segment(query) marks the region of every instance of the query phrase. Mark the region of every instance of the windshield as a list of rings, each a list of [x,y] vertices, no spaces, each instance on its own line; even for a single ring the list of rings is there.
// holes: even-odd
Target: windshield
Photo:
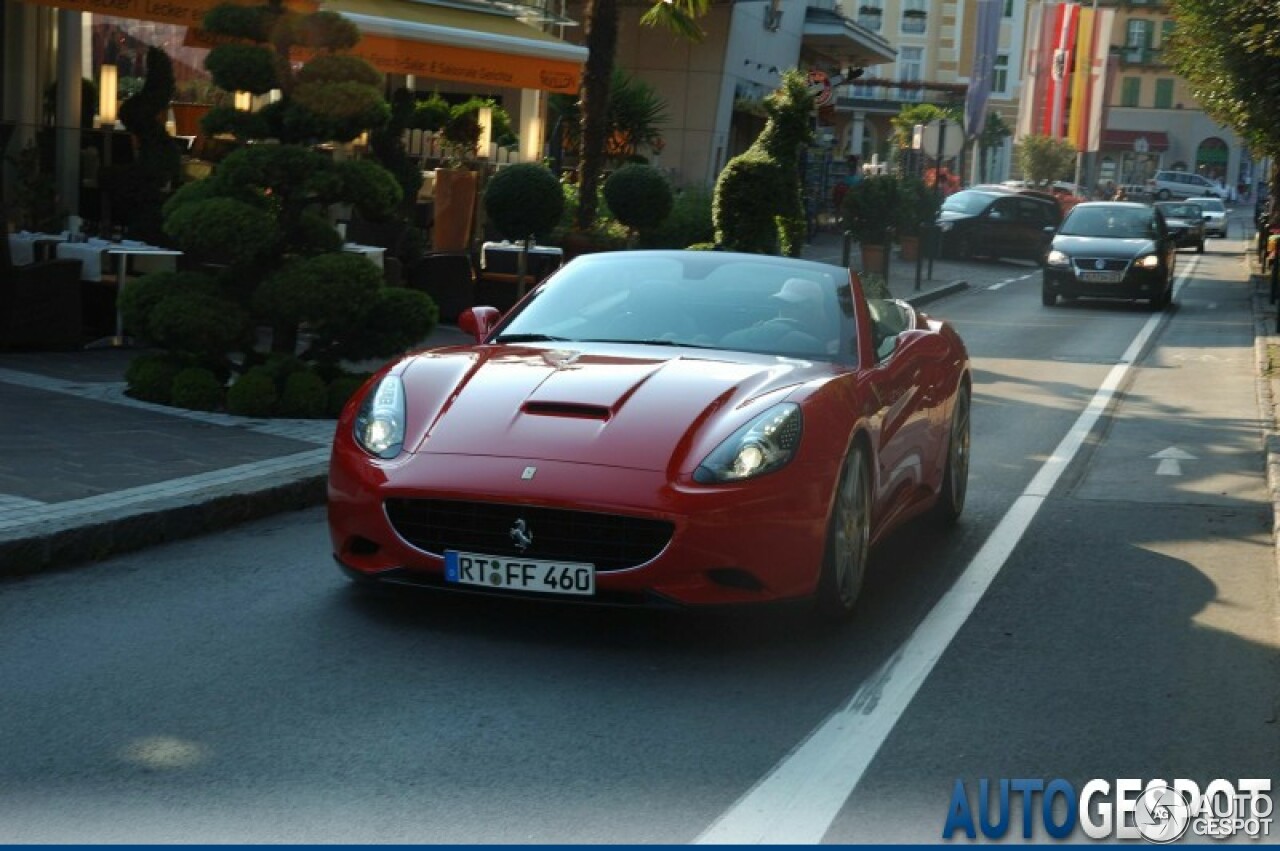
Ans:
[[[1151,208],[1136,206],[1118,206],[1101,205],[1097,206],[1077,206],[1070,212],[1058,231],[1060,235],[1121,238],[1154,238],[1157,234],[1154,214]]]
[[[1225,212],[1225,207],[1223,203],[1220,199],[1212,198],[1206,198],[1202,199],[1194,199],[1191,202],[1205,209],[1220,212]]]
[[[846,270],[824,264],[710,252],[685,251],[639,252],[598,253],[575,259],[541,286],[519,312],[505,322],[490,342],[613,342],[738,351],[829,360],[851,357],[856,352],[851,289]]]
[[[1160,203],[1156,205],[1167,218],[1198,219],[1203,215],[1200,207],[1194,204],[1188,203]]]
[[[943,201],[941,207],[943,211],[955,212],[970,215],[975,215],[981,212],[991,201],[993,196],[991,194],[966,190],[952,194]]]

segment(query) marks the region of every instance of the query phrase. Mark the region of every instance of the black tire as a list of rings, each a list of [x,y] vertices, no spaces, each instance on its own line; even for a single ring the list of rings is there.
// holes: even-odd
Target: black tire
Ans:
[[[867,454],[861,447],[854,445],[846,456],[832,501],[831,515],[828,522],[827,543],[817,589],[817,605],[820,616],[832,620],[843,620],[852,615],[865,577],[870,547],[871,507],[871,478]]]
[[[1152,311],[1162,311],[1171,303],[1171,285],[1165,288],[1159,296],[1150,299],[1149,305]]]
[[[944,476],[939,495],[933,509],[933,517],[940,524],[946,526],[954,525],[959,519],[965,506],[969,470],[970,436],[971,390],[963,383],[958,390],[953,407]]]
[[[1205,249],[1205,242],[1202,238],[1199,242],[1196,247],[1196,254],[1203,254]]]
[[[1047,307],[1052,307],[1056,305],[1057,301],[1057,295],[1046,286],[1042,286],[1042,304]]]

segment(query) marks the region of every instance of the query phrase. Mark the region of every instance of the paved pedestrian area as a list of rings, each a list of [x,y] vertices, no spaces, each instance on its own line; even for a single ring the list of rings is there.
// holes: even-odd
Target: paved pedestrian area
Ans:
[[[125,395],[124,371],[138,350],[111,349],[76,352],[0,352],[0,577],[100,558],[108,554],[214,529],[256,516],[322,503],[333,420],[258,419],[182,410],[138,401]],[[890,268],[889,286],[895,296],[925,302],[971,285],[989,287],[1038,273],[1033,264],[937,262],[916,288],[916,265],[895,259]],[[841,235],[821,232],[805,249],[806,258],[841,265],[845,249]],[[425,342],[428,347],[469,342],[469,338],[452,325],[440,325]],[[861,265],[854,246],[850,265]]]

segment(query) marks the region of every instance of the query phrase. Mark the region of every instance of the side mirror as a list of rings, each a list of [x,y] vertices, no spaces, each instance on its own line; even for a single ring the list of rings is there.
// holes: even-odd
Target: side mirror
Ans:
[[[500,319],[501,315],[497,308],[486,306],[479,306],[470,308],[461,313],[458,319],[458,325],[460,330],[473,336],[477,343],[483,343]]]

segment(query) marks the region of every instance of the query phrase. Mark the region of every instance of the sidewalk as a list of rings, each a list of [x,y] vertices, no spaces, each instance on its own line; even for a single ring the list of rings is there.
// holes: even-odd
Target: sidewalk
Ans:
[[[333,420],[266,420],[189,411],[137,401],[124,395],[124,372],[137,349],[46,353],[0,353],[0,578],[98,559],[174,539],[198,535],[270,514],[323,504]],[[895,296],[923,303],[966,287],[964,265],[935,262],[932,277],[915,290],[915,266],[894,257],[888,282]],[[824,232],[806,247],[806,258],[840,264],[844,239]],[[427,347],[470,342],[455,326],[439,326],[426,341]]]

